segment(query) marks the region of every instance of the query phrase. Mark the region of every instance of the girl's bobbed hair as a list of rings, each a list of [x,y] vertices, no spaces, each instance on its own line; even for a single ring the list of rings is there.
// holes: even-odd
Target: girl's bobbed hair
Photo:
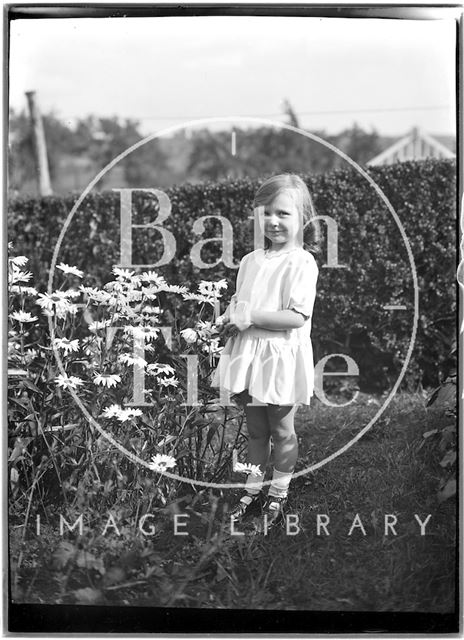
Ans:
[[[253,208],[269,205],[275,198],[279,194],[284,191],[292,191],[296,199],[297,206],[302,216],[303,222],[305,226],[303,235],[304,239],[304,248],[314,254],[319,254],[321,250],[321,236],[319,223],[311,195],[307,186],[299,175],[287,173],[274,176],[266,180],[259,188],[255,195],[253,202]],[[270,244],[269,238],[265,238],[265,248],[269,248]]]

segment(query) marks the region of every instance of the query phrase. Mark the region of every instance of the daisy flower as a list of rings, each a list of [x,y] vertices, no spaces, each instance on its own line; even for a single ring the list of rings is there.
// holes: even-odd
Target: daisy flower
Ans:
[[[173,377],[168,377],[164,378],[160,377],[158,378],[158,382],[161,387],[165,387],[170,386],[177,387],[179,383],[179,382],[176,378],[172,376]]]
[[[61,311],[67,311],[71,303],[68,301],[65,293],[61,291],[56,291],[51,294],[46,293],[38,295],[37,304],[45,310],[52,312],[60,310]]]
[[[242,472],[247,474],[256,475],[261,475],[261,471],[259,465],[254,465],[249,463],[243,464],[245,463],[236,462],[233,468],[234,472]]]
[[[91,332],[95,332],[99,330],[104,329],[110,326],[112,321],[108,319],[108,320],[99,321],[95,321],[91,323],[90,323],[88,327]]]
[[[136,275],[135,276],[135,272],[128,269],[122,269],[117,267],[113,267],[112,271],[114,275],[116,275],[118,281],[120,282],[127,281],[136,282],[140,280],[140,276]]]
[[[175,458],[171,456],[167,455],[160,454],[156,454],[156,455],[152,457],[152,460],[150,464],[150,469],[155,470],[153,471],[163,472],[167,469],[172,468],[177,465]]]
[[[133,289],[126,291],[126,302],[131,302],[141,300],[143,297],[143,292],[139,290]]]
[[[24,266],[28,261],[28,258],[25,256],[15,256],[17,257],[10,258],[10,262],[20,267]]]
[[[93,380],[94,384],[98,386],[105,386],[110,388],[116,385],[121,382],[120,376],[116,374],[96,374]]]
[[[157,297],[160,290],[159,287],[153,286],[154,285],[146,287],[142,287],[141,292],[145,297],[149,299],[153,299]]]
[[[10,314],[10,318],[11,318],[21,323],[27,323],[36,321],[38,319],[36,316],[32,316],[29,312],[21,311],[15,311]]]
[[[192,293],[187,293],[183,294],[183,299],[186,300],[195,300],[199,302],[204,302],[209,303],[214,305],[214,297],[203,295]]]
[[[174,375],[175,371],[170,365],[162,363],[156,363],[148,365],[147,370],[148,374],[156,375],[160,373],[166,373],[164,374]]]
[[[118,359],[121,362],[128,365],[134,365],[143,368],[148,364],[146,360],[144,358],[140,357],[134,357],[128,354],[121,354]]]
[[[217,282],[205,281],[201,281],[198,287],[199,294],[210,296],[220,297],[220,290],[227,288],[227,280],[223,279]]]
[[[121,422],[125,422],[134,418],[142,415],[142,411],[139,409],[123,409],[121,407],[116,415],[117,419]]]
[[[209,343],[203,346],[203,351],[208,352],[206,353],[213,354],[220,353],[223,349],[223,347],[219,345],[219,338],[213,338]]]
[[[56,384],[60,387],[76,389],[79,386],[83,385],[83,381],[81,378],[74,376],[70,376],[59,374],[55,379]]]
[[[55,338],[53,343],[55,347],[64,351],[67,356],[70,352],[75,352],[79,350],[79,339],[70,340],[66,338]]]
[[[121,282],[117,281],[112,281],[104,285],[105,290],[123,294],[125,292],[126,288],[125,284]]]
[[[197,332],[194,330],[190,328],[186,328],[180,332],[180,334],[187,343],[190,344],[194,343],[197,339]]]
[[[199,321],[197,324],[197,327],[200,338],[204,340],[208,340],[212,335],[218,333],[218,328],[210,322]]]
[[[143,272],[140,276],[141,281],[145,282],[149,282],[160,287],[166,285],[166,282],[164,278],[155,272],[153,271],[149,271],[147,272]]]
[[[109,405],[111,406],[105,408],[102,413],[103,417],[108,418],[117,417],[120,413],[122,409],[121,409],[120,405],[116,404]]]
[[[33,360],[37,358],[39,354],[37,350],[35,349],[27,349],[24,354],[24,357],[26,364],[30,364]]]
[[[132,327],[132,333],[134,337],[144,338],[149,341],[156,339],[159,333],[160,329],[156,327],[144,326],[138,326],[136,327]]]
[[[163,291],[168,292],[180,294],[184,294],[188,292],[188,288],[184,286],[182,286],[171,284],[173,285],[166,285],[163,287]]]
[[[12,264],[8,279],[10,284],[15,284],[18,282],[28,282],[32,277],[32,273],[30,272],[23,271],[14,264]]]
[[[78,305],[70,302],[66,309],[61,308],[57,309],[57,313],[58,317],[63,317],[68,313],[75,315],[78,311],[79,310],[79,306]]]
[[[64,292],[64,293],[67,299],[68,298],[73,299],[80,296],[81,294],[81,292],[75,289],[69,289],[65,291]]]
[[[82,278],[84,274],[83,271],[82,271],[78,269],[74,266],[70,266],[63,262],[61,262],[60,265],[57,265],[57,269],[59,269],[65,273],[63,274],[69,275],[73,275],[77,277]]]
[[[79,287],[79,291],[85,295],[88,299],[96,301],[96,302],[105,304],[109,302],[112,298],[111,294],[94,287],[90,287],[81,285]]]
[[[34,296],[38,294],[37,290],[33,287],[29,286],[15,285],[11,285],[10,289],[10,293],[19,294],[30,295],[34,295]]]

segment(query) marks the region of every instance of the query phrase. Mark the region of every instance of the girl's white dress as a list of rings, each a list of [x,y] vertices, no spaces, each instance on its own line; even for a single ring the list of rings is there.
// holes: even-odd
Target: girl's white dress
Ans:
[[[248,254],[241,260],[237,277],[237,285],[234,297],[237,302],[248,302],[250,310],[273,311],[292,309],[304,315],[306,320],[301,328],[275,331],[252,326],[227,341],[212,379],[212,387],[222,387],[233,394],[246,390],[256,400],[262,403],[279,405],[300,404],[309,405],[314,391],[314,365],[311,338],[311,323],[316,292],[318,269],[314,256],[302,248],[295,248],[284,252],[269,252],[259,249]]]

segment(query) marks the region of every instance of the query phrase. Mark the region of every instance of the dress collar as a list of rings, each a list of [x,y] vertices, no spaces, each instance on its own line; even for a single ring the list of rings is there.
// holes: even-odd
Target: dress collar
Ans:
[[[294,247],[286,250],[276,251],[269,252],[269,251],[265,249],[262,249],[264,258],[267,259],[271,259],[279,257],[300,249],[300,247]]]

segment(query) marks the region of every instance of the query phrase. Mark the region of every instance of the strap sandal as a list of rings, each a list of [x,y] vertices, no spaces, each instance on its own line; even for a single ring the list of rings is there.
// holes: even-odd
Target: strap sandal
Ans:
[[[261,492],[257,494],[251,494],[246,491],[240,498],[231,510],[227,514],[229,519],[233,519],[235,521],[242,519],[247,513],[252,508],[262,504],[262,496]]]
[[[282,522],[287,502],[287,496],[280,497],[268,496],[263,506],[262,514],[259,520],[257,521],[256,526],[259,533],[266,533],[268,532]]]

